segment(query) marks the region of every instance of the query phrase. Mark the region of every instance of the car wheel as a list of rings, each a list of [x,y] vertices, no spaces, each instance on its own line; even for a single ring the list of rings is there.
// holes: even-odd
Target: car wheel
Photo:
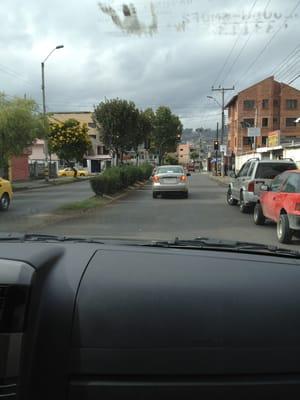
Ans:
[[[245,205],[243,193],[241,191],[240,197],[239,208],[241,213],[248,213],[249,211],[249,206]]]
[[[155,200],[157,197],[157,193],[156,192],[152,192],[152,196]]]
[[[232,191],[230,187],[227,192],[227,197],[226,195],[227,203],[231,206],[237,205],[238,201],[237,200],[233,198],[232,193]]]
[[[264,216],[262,208],[260,203],[257,203],[255,206],[253,216],[254,223],[257,225],[263,225],[265,222],[265,216]]]
[[[292,236],[293,233],[289,226],[289,222],[288,217],[286,214],[282,214],[281,213],[280,218],[277,223],[277,237],[279,242],[282,243],[290,243]]]
[[[184,192],[183,197],[183,198],[187,199],[189,196],[188,192]]]
[[[0,201],[0,210],[4,211],[8,210],[10,203],[10,199],[8,194],[6,193],[4,193],[1,198]]]

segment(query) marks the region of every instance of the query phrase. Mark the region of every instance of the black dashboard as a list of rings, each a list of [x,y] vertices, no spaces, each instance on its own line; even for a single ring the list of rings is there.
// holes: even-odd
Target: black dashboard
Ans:
[[[300,394],[300,265],[298,259],[214,251],[159,248],[117,243],[57,243],[13,242],[0,244],[0,399],[44,400],[115,399],[218,399],[297,398]]]

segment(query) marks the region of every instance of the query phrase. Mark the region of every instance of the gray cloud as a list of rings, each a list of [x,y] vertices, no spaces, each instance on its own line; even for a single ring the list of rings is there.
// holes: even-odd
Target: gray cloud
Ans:
[[[86,110],[105,98],[120,97],[134,100],[139,107],[157,106],[161,104],[169,104],[183,119],[184,125],[196,127],[201,124],[208,126],[215,124],[219,110],[215,104],[206,98],[236,40],[236,46],[216,84],[232,85],[237,82],[239,90],[271,74],[275,67],[296,47],[299,34],[299,17],[285,18],[296,4],[295,0],[284,3],[277,1],[257,0],[251,16],[246,17],[254,1],[188,0],[152,0],[153,8],[157,16],[157,32],[150,36],[147,31],[137,34],[119,29],[110,16],[100,11],[97,1],[62,1],[11,0],[3,4],[0,11],[1,25],[0,38],[2,45],[0,49],[0,77],[2,84],[0,89],[11,95],[22,95],[26,93],[41,103],[40,82],[40,63],[57,44],[63,43],[65,48],[56,52],[46,63],[47,105],[49,110]],[[139,20],[146,26],[151,25],[150,0],[138,0],[134,3]],[[244,76],[246,70],[273,35],[281,27],[281,29],[250,71]],[[122,5],[127,1],[111,0],[100,2],[112,7],[122,16]],[[247,39],[247,44],[235,64],[230,68]],[[274,20],[271,31],[267,32],[270,18]],[[263,12],[268,3],[267,13],[265,18]],[[231,30],[235,25],[236,34]],[[244,33],[247,26],[248,35]]]

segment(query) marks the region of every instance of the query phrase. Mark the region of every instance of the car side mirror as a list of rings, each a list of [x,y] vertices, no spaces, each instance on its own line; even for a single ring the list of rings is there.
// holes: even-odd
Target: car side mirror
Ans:
[[[237,177],[235,173],[233,171],[229,173],[231,174],[229,176],[232,178],[236,178]]]
[[[267,184],[263,184],[260,186],[260,190],[263,191],[270,191],[271,190],[270,186],[266,185]]]
[[[186,176],[191,176],[191,173],[189,172],[187,172]]]

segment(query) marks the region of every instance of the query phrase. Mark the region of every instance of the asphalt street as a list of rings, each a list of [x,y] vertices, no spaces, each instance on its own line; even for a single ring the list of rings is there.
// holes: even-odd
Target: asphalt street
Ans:
[[[14,192],[14,197],[9,210],[6,212],[0,212],[0,232],[24,231],[35,221],[40,221],[46,216],[50,214],[58,208],[66,203],[83,200],[93,195],[89,181],[83,181],[70,184],[51,186],[45,188],[23,191]]]
[[[95,211],[90,215],[46,226],[40,232],[56,234],[93,236],[119,238],[150,239],[165,239],[170,240],[176,237],[189,239],[200,236],[213,238],[237,240],[279,245],[276,236],[276,227],[273,223],[269,223],[264,226],[258,226],[254,225],[251,214],[241,214],[238,207],[230,207],[225,200],[226,188],[213,181],[205,174],[194,173],[190,178],[190,195],[188,199],[176,198],[163,198],[153,199],[150,184],[141,189],[131,192],[126,196],[102,208]],[[76,189],[76,197],[81,192],[82,197],[89,191],[83,184]],[[299,249],[300,241],[295,239],[289,247]],[[69,193],[68,199],[72,198],[73,193]],[[57,199],[57,205],[61,200]],[[74,189],[70,188],[70,192]]]

